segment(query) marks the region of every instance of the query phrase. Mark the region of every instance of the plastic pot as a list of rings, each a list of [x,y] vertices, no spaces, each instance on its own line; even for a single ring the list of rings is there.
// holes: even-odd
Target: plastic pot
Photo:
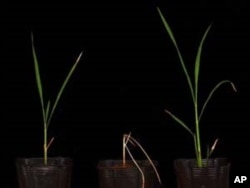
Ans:
[[[196,166],[196,160],[194,159],[178,159],[174,161],[174,167],[177,180],[177,182],[178,188],[229,188],[229,183],[230,163],[224,158],[216,158],[214,159],[209,159],[207,163],[206,160],[203,160],[204,165],[206,163],[208,164],[204,167],[200,167],[202,168]]]
[[[70,158],[48,158],[48,162],[45,166],[43,158],[17,158],[16,161],[17,174],[18,180],[19,188],[70,188],[71,181],[72,165],[72,159]]]
[[[137,162],[142,170],[145,178],[145,183],[146,184],[142,185],[142,175],[138,169],[131,160],[127,160],[125,167],[122,163],[122,160],[103,160],[99,161],[97,166],[99,182],[99,187],[102,188],[143,188],[141,187],[148,188],[155,188],[159,186],[159,183],[154,170],[150,163],[146,160],[142,160],[138,161]],[[157,161],[153,161],[155,165],[157,165]]]

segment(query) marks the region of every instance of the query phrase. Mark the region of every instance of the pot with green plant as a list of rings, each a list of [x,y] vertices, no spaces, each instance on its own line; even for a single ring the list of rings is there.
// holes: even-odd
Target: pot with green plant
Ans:
[[[122,160],[117,159],[104,160],[100,160],[97,165],[99,184],[99,188],[136,188],[159,188],[163,187],[157,168],[156,168],[158,164],[156,160],[152,161],[148,154],[138,141],[131,136],[131,134],[124,134],[122,141]],[[129,148],[128,143],[139,148],[143,153],[146,156],[147,160],[136,160]],[[129,155],[130,159],[126,159],[126,153]]]
[[[73,159],[69,157],[48,157],[48,150],[53,142],[54,138],[48,139],[48,130],[51,123],[52,118],[62,94],[65,88],[77,66],[81,58],[82,52],[78,57],[68,73],[63,83],[62,84],[54,102],[51,106],[49,99],[46,104],[45,102],[42,83],[40,75],[39,65],[36,52],[34,45],[33,35],[31,35],[32,48],[32,52],[35,72],[36,81],[41,107],[43,122],[43,157],[39,158],[16,158],[16,164],[19,188],[70,188]]]
[[[207,151],[206,156],[202,155],[202,149],[200,129],[200,124],[201,118],[208,103],[217,89],[225,84],[229,84],[236,93],[235,85],[229,80],[223,80],[217,83],[214,87],[209,93],[207,98],[201,107],[197,104],[200,104],[198,100],[200,91],[198,91],[198,85],[200,69],[201,56],[203,44],[212,25],[211,23],[204,33],[202,38],[199,44],[196,56],[194,70],[194,78],[193,82],[187,69],[183,58],[176,41],[173,33],[161,10],[157,6],[157,10],[170,39],[174,45],[180,62],[188,84],[192,99],[193,104],[194,130],[189,126],[180,118],[168,110],[164,111],[171,117],[189,133],[193,137],[194,143],[194,147],[196,158],[190,159],[185,159],[185,158],[174,160],[174,166],[177,179],[178,188],[229,188],[229,178],[230,162],[225,158],[210,158],[210,157],[214,150],[218,141],[217,138],[211,148],[207,147]]]

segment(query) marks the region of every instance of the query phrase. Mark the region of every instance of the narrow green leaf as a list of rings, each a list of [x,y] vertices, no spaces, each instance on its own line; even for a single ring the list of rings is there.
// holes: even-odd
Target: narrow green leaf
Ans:
[[[193,86],[188,72],[184,62],[183,58],[176,41],[172,31],[168,23],[164,17],[160,9],[157,6],[157,10],[163,23],[166,30],[170,38],[174,45],[178,55],[178,57],[181,63],[181,65],[187,80],[191,94],[191,96],[193,100],[194,103],[195,101],[195,99]]]
[[[224,84],[229,83],[232,87],[235,92],[237,91],[235,86],[234,83],[229,80],[225,80],[221,81],[212,89],[207,98],[204,104],[203,105],[202,109],[199,115],[199,122],[201,118],[207,105],[214,93],[218,88]]]
[[[166,31],[167,31],[169,36],[177,49],[178,49],[178,46],[176,42],[175,38],[171,29],[168,23],[162,13],[160,9],[157,7],[158,12],[165,27]]]
[[[56,99],[54,103],[48,119],[48,126],[49,126],[51,119],[55,110],[60,99],[65,87],[67,84],[72,74],[76,68],[78,64],[78,63],[80,60],[83,53],[84,52],[81,52],[78,57],[77,59],[70,70],[63,83],[57,95]]]
[[[189,129],[189,127],[180,119],[176,116],[171,113],[170,111],[166,110],[164,111],[168,114],[177,122],[183,127],[193,136],[194,136],[193,132]]]
[[[203,44],[211,27],[212,25],[211,23],[208,28],[206,30],[203,36],[201,41],[200,42],[197,52],[195,63],[195,71],[194,69],[195,77],[195,97],[197,100],[198,90],[198,82],[200,67],[201,58],[201,54],[203,46]]]
[[[48,120],[50,109],[50,101],[48,101],[46,108],[45,119],[46,117],[46,123]],[[48,124],[47,127],[48,129]]]
[[[40,101],[42,108],[43,119],[44,123],[46,120],[46,116],[44,108],[43,93],[41,78],[40,76],[39,65],[37,58],[36,52],[35,50],[34,43],[33,34],[31,34],[32,50],[34,64],[35,74],[37,86],[40,99]]]

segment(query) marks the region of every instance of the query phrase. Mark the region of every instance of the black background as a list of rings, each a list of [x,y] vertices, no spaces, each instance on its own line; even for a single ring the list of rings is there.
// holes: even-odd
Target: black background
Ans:
[[[63,95],[51,124],[49,132],[50,136],[55,136],[55,140],[49,151],[49,156],[68,156],[74,158],[72,188],[85,187],[98,187],[96,166],[99,159],[121,158],[122,144],[122,135],[131,131],[133,136],[141,143],[152,158],[159,161],[159,170],[166,187],[175,187],[175,182],[172,164],[174,159],[182,157],[194,157],[193,142],[189,134],[165,113],[163,109],[168,109],[180,117],[193,128],[192,102],[188,86],[174,47],[167,35],[156,9],[159,6],[170,24],[173,30],[188,69],[192,74],[196,50],[203,33],[209,24],[214,23],[205,42],[202,57],[200,77],[200,102],[204,101],[209,92],[218,81],[225,79],[233,80],[238,90],[235,94],[228,85],[221,86],[207,107],[201,123],[203,149],[217,138],[221,139],[213,156],[220,157],[228,157],[232,163],[230,182],[234,188],[244,186],[233,184],[234,176],[249,174],[249,149],[248,116],[249,109],[248,88],[249,84],[247,64],[249,58],[247,28],[248,24],[246,0],[229,0],[214,2],[204,0],[188,2],[179,0],[174,2],[170,1],[94,1],[77,2],[1,2],[1,65],[1,143],[1,188],[17,188],[15,161],[17,157],[42,156],[42,142],[43,135],[41,109],[34,76],[30,36],[33,31],[40,66],[45,95],[47,99],[53,100],[68,70],[80,52],[84,51],[82,59]],[[138,159],[144,157],[135,147],[133,151]]]

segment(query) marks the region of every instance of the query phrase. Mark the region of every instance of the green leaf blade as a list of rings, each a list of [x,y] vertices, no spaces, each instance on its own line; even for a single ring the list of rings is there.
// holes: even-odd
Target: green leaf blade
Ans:
[[[193,136],[194,136],[194,134],[188,126],[179,118],[170,112],[171,111],[166,110],[164,111],[168,114],[178,123],[184,128]]]
[[[211,91],[208,96],[203,105],[199,116],[199,122],[201,118],[208,103],[211,99],[215,92],[216,91],[223,85],[227,83],[229,83],[234,91],[237,92],[236,88],[233,82],[229,80],[223,80],[221,81],[215,85],[215,86]]]
[[[190,76],[188,72],[184,61],[181,53],[178,46],[173,33],[171,29],[171,28],[166,20],[163,15],[160,9],[157,6],[157,10],[159,14],[165,28],[171,40],[174,45],[177,52],[178,56],[179,59],[183,70],[186,77],[191,94],[191,96],[193,100],[194,103],[195,101],[195,100],[193,84],[192,84]]]
[[[196,57],[195,62],[194,74],[196,75],[194,75],[195,79],[195,96],[197,99],[198,91],[198,82],[200,69],[201,55],[204,42],[210,29],[212,25],[211,23],[208,28],[206,30],[201,40],[198,48]]]
[[[78,57],[77,59],[71,68],[62,85],[56,97],[56,99],[51,110],[48,120],[48,124],[49,126],[52,117],[57,106],[63,92],[66,86],[70,79],[70,78],[75,70],[80,60],[83,53],[84,52],[81,52]]]
[[[35,74],[37,86],[39,96],[42,109],[43,118],[44,124],[46,121],[46,113],[44,107],[43,90],[42,83],[40,75],[39,65],[35,49],[34,44],[33,34],[31,34],[32,50],[33,60],[34,64]]]

